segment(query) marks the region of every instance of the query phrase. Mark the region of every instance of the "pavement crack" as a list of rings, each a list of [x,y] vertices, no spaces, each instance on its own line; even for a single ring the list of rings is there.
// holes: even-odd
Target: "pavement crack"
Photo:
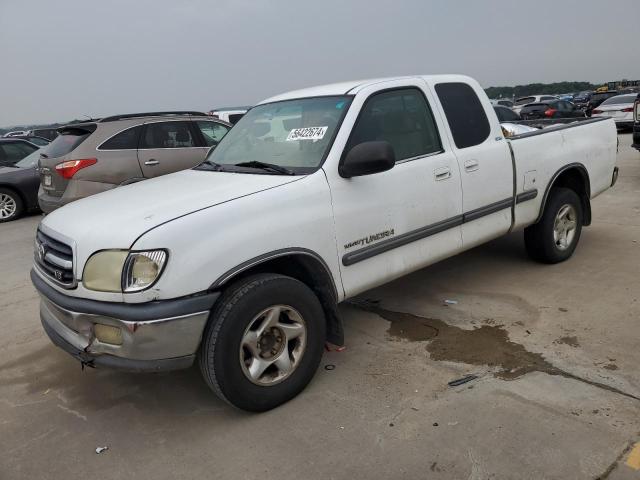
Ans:
[[[83,415],[77,411],[64,406],[58,403],[57,407],[70,414],[76,417],[85,421],[87,421],[87,416]]]
[[[594,480],[606,480],[617,467],[626,454],[630,452],[636,442],[635,440],[631,440],[623,450],[602,474],[598,475]]]

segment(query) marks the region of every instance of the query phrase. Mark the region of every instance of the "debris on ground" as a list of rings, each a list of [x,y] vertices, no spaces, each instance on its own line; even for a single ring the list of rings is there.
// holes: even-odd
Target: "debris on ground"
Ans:
[[[103,447],[98,447],[95,449],[95,453],[98,454],[100,454],[108,450],[110,448],[107,446],[101,446]]]
[[[445,305],[457,305],[459,301],[450,299],[445,299],[444,302]]]
[[[478,378],[478,376],[476,375],[467,375],[467,376],[448,382],[448,385],[452,387],[458,386],[469,382]]]
[[[325,350],[328,352],[333,352],[331,351],[338,352],[343,352],[346,348],[346,346],[338,346],[327,342],[326,344],[325,342]]]
[[[330,371],[335,369],[335,365],[331,364],[328,364],[324,366],[324,369],[328,371]]]

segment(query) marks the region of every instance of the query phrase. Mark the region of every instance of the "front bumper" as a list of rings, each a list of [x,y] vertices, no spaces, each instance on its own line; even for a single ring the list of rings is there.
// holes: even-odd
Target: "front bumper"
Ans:
[[[136,371],[149,371],[172,370],[189,367],[193,363],[211,308],[220,294],[216,292],[172,300],[155,301],[141,304],[130,304],[103,302],[66,296],[47,284],[33,269],[31,275],[32,281],[41,297],[40,316],[44,329],[54,344],[66,351],[84,364]],[[121,332],[121,344],[103,343],[96,338],[94,328],[96,324],[119,328]]]

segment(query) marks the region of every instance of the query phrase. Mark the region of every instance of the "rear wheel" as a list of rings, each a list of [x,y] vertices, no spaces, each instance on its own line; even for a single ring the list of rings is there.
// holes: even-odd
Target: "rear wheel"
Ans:
[[[541,220],[537,223],[526,228],[524,232],[525,246],[530,257],[538,261],[546,263],[556,263],[561,262],[571,257],[578,243],[581,233],[583,218],[583,213],[580,198],[573,190],[565,188],[553,188],[550,193]]]
[[[321,359],[325,337],[325,320],[322,308],[317,297],[305,284],[293,278],[274,274],[261,274],[248,277],[231,286],[221,297],[213,311],[204,334],[199,354],[199,361],[202,374],[207,383],[219,397],[238,408],[250,411],[266,411],[291,399],[304,389],[313,376]]]
[[[0,222],[7,222],[15,219],[19,217],[23,210],[23,204],[22,200],[18,194],[12,190],[0,188]]]

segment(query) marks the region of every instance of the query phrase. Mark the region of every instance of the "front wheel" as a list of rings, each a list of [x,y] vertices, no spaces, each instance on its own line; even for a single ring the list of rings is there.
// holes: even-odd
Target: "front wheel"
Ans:
[[[274,274],[259,274],[242,279],[225,291],[215,306],[204,333],[199,355],[199,361],[202,375],[210,387],[219,397],[238,408],[250,411],[266,411],[286,402],[302,391],[314,375],[322,356],[325,337],[325,320],[322,308],[318,299],[308,286],[293,278]]]
[[[565,188],[553,188],[550,193],[541,220],[535,224],[525,228],[524,235],[526,249],[529,256],[535,260],[545,263],[559,263],[571,257],[578,243],[581,233],[583,218],[583,213],[580,198],[573,190]]]

